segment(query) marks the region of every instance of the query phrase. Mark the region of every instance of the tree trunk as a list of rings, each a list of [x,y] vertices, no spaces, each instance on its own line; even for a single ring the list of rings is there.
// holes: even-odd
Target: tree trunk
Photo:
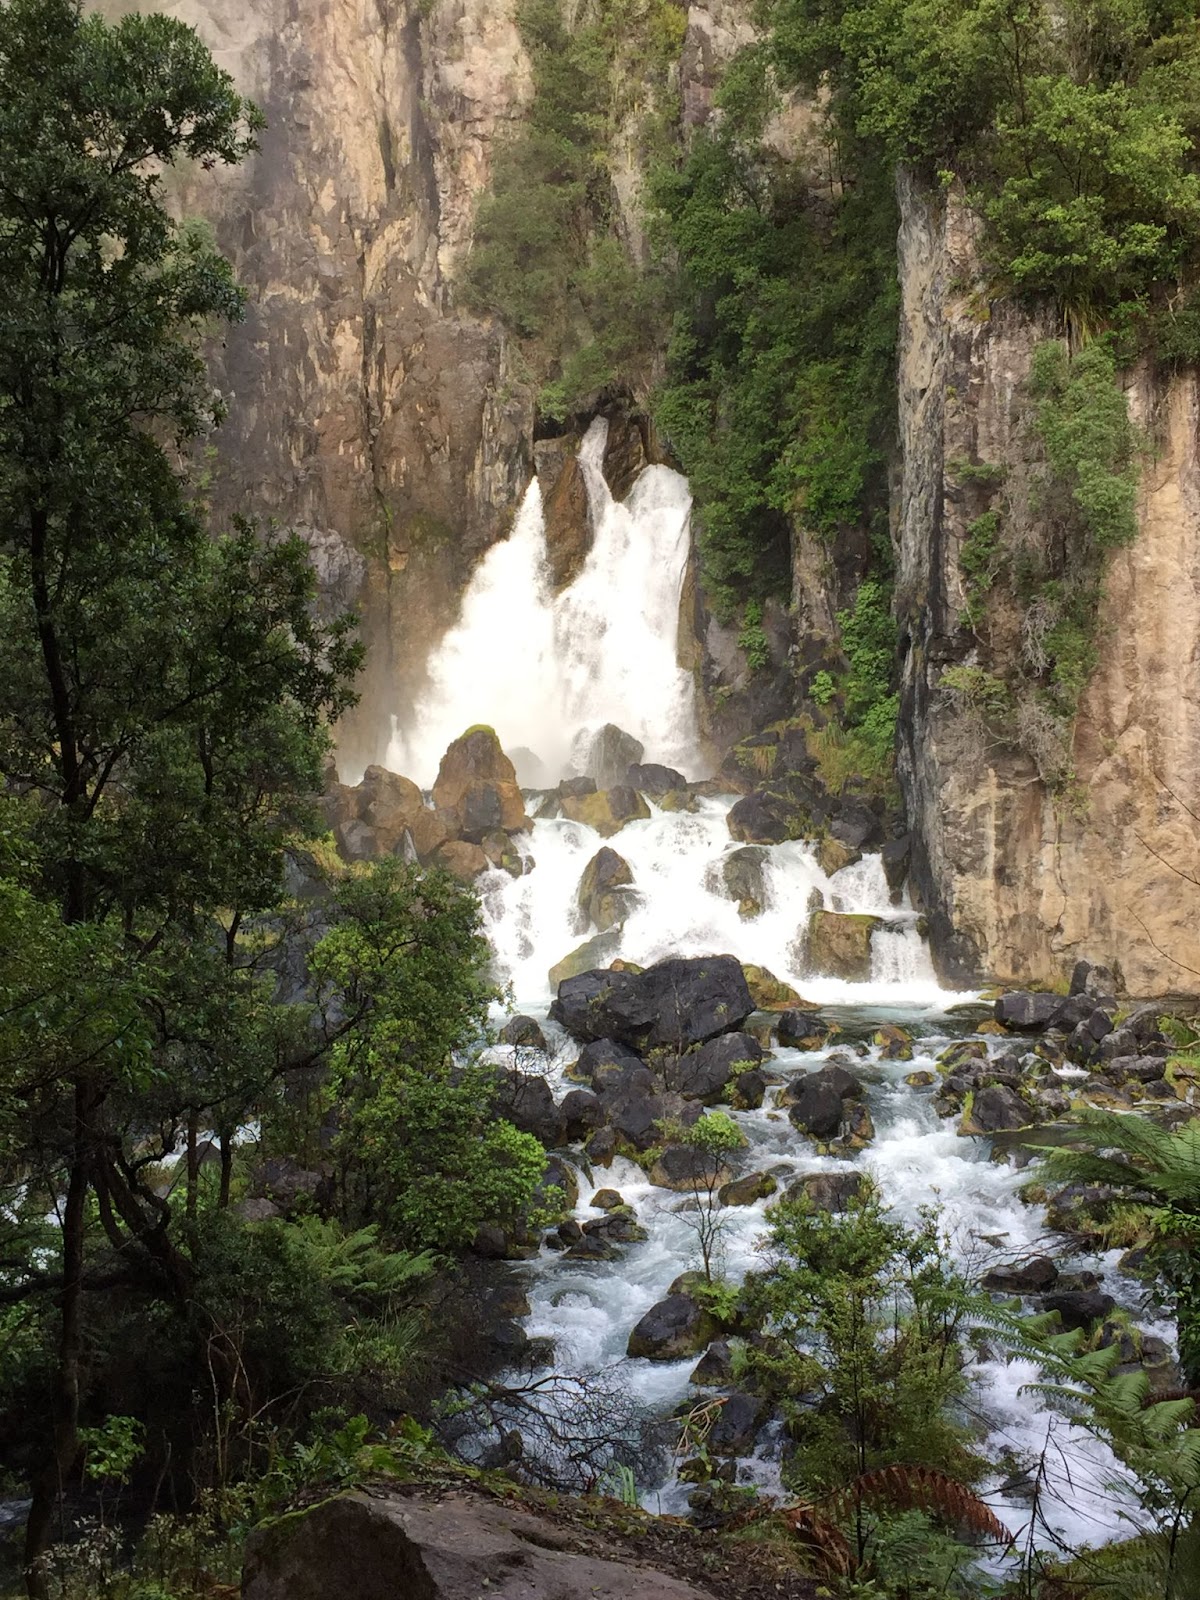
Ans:
[[[25,1582],[31,1600],[48,1600],[49,1588],[45,1560],[50,1544],[55,1511],[78,1451],[78,1431],[82,1321],[82,1283],[91,1138],[92,1108],[84,1081],[75,1085],[75,1126],[72,1161],[63,1218],[62,1235],[64,1284],[60,1300],[61,1328],[53,1400],[51,1456],[35,1479],[24,1547]]]

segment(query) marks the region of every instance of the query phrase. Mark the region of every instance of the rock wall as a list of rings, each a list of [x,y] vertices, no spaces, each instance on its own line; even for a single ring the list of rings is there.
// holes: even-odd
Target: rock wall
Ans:
[[[1136,542],[1109,557],[1106,600],[1096,630],[1101,661],[1081,701],[1072,751],[1076,782],[1067,798],[1050,793],[1030,758],[982,738],[977,720],[940,682],[948,664],[979,659],[972,638],[958,621],[967,599],[957,558],[973,511],[947,464],[960,460],[1001,463],[1018,486],[1028,462],[1025,385],[1034,348],[1055,329],[1005,303],[987,305],[977,292],[974,224],[962,205],[902,178],[899,260],[903,300],[899,371],[899,411],[902,469],[897,520],[898,598],[903,654],[901,779],[914,835],[914,886],[929,915],[936,957],[949,978],[1055,983],[1081,955],[1116,965],[1129,995],[1195,993],[1200,985],[1200,468],[1196,453],[1200,390],[1194,376],[1160,384],[1145,370],[1127,376],[1129,411],[1147,436]],[[1011,629],[1002,648],[1018,648]]]
[[[510,0],[164,0],[162,8],[195,26],[222,65],[268,117],[259,153],[235,171],[172,173],[173,199],[183,213],[205,215],[248,290],[247,315],[215,355],[214,380],[229,400],[229,418],[216,435],[215,511],[247,510],[310,530],[324,550],[334,538],[355,547],[365,562],[359,599],[371,644],[362,711],[342,729],[341,752],[351,770],[382,751],[389,712],[417,689],[427,649],[452,619],[459,593],[479,553],[506,529],[531,467],[533,396],[510,374],[500,329],[455,307],[451,282],[469,242],[476,202],[486,187],[493,148],[527,102],[532,83]]]

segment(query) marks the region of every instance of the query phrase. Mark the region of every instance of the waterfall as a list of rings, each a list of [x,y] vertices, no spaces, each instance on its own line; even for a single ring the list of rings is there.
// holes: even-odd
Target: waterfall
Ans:
[[[940,1204],[965,1269],[978,1260],[981,1243],[1015,1256],[1043,1248],[1044,1212],[1017,1197],[1026,1176],[938,1116],[928,1087],[944,1045],[970,1031],[971,1020],[951,1014],[963,995],[941,987],[911,904],[894,905],[879,855],[869,855],[829,876],[811,844],[800,840],[758,848],[735,864],[726,816],[733,797],[691,796],[691,810],[669,810],[649,800],[650,816],[629,822],[610,840],[559,812],[549,793],[521,849],[536,865],[520,877],[489,870],[477,884],[506,1004],[541,1018],[550,1046],[543,1059],[498,1046],[496,1059],[544,1074],[560,1095],[578,1048],[548,1019],[551,968],[596,932],[577,903],[581,874],[605,842],[624,858],[632,875],[622,922],[588,958],[593,965],[725,952],[768,970],[837,1022],[830,1045],[809,1053],[779,1047],[769,1062],[773,1083],[760,1110],[731,1111],[746,1139],[741,1169],[770,1172],[782,1191],[795,1176],[856,1166],[874,1175],[887,1202],[912,1222],[929,1203]],[[608,425],[597,420],[579,448],[594,539],[577,579],[556,595],[549,586],[545,522],[537,483],[531,483],[509,537],[492,548],[473,575],[456,622],[429,664],[430,692],[414,715],[398,726],[387,764],[429,786],[446,745],[473,723],[491,724],[528,787],[550,790],[571,768],[579,736],[611,721],[643,741],[647,758],[697,776],[698,742],[692,680],[677,663],[678,612],[689,547],[690,497],[685,479],[663,466],[647,467],[623,504],[614,501],[601,471]],[[646,1417],[664,1418],[690,1394],[693,1359],[657,1362],[625,1357],[629,1331],[681,1271],[694,1265],[695,1237],[679,1194],[653,1186],[641,1167],[619,1156],[609,1168],[591,1171],[581,1159],[579,1223],[600,1216],[589,1197],[600,1184],[620,1190],[649,1234],[612,1260],[580,1261],[548,1247],[519,1268],[531,1301],[527,1333],[553,1343],[552,1366],[570,1382],[585,1386],[600,1372],[615,1380]],[[1012,1528],[1020,1527],[1028,1512],[1007,1490],[1012,1458],[1029,1461],[1053,1438],[1036,1540],[1104,1540],[1118,1533],[1131,1504],[1110,1451],[1061,1417],[1049,1416],[1021,1388],[1038,1377],[1033,1367],[987,1348],[969,1357],[985,1450],[999,1465],[987,1486],[989,1501]],[[793,1127],[779,1101],[779,1081],[815,1071],[833,1055],[851,1067],[864,1087],[878,1134],[859,1156],[822,1153]],[[811,971],[806,934],[816,908],[875,917],[868,981],[850,982]],[[769,1200],[727,1208],[723,1265],[734,1282],[757,1266]],[[776,1425],[737,1466],[738,1481],[779,1493],[782,1438]],[[640,1487],[650,1508],[686,1513],[689,1487],[647,1459]],[[874,1035],[880,1021],[902,1021],[914,1034],[912,1059],[893,1060]],[[725,880],[756,869],[754,915],[744,917]],[[1114,1255],[1102,1261],[1107,1281],[1126,1305],[1140,1292],[1120,1277]]]
[[[553,783],[570,771],[572,749],[579,735],[613,721],[644,743],[647,759],[682,766],[695,777],[698,742],[692,677],[676,660],[679,606],[689,547],[691,498],[686,479],[663,465],[645,468],[624,504],[613,500],[601,468],[609,429],[602,417],[592,423],[578,451],[595,538],[577,579],[556,596],[549,588],[542,500],[536,479],[529,486],[510,535],[487,552],[464,595],[460,615],[429,664],[430,689],[408,725],[399,723],[385,764],[429,786],[448,743],[473,724],[494,726],[504,748],[516,757],[521,781]]]

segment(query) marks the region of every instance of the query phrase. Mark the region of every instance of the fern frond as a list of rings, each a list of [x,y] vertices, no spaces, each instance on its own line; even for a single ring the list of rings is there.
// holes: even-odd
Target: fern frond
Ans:
[[[817,1561],[830,1577],[848,1577],[855,1571],[856,1563],[850,1544],[837,1525],[822,1516],[811,1503],[780,1510],[776,1515],[800,1541],[809,1547]]]
[[[896,1464],[860,1475],[852,1483],[823,1502],[839,1515],[846,1515],[859,1501],[882,1502],[897,1510],[921,1510],[937,1514],[949,1522],[985,1540],[1008,1544],[1013,1537],[988,1506],[965,1485],[948,1475],[928,1467]]]

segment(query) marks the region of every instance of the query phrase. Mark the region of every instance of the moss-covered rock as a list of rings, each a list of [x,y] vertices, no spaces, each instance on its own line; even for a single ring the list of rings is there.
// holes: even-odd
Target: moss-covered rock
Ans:
[[[630,821],[649,818],[651,814],[649,806],[640,792],[626,786],[618,786],[589,794],[564,797],[561,804],[563,814],[570,819],[594,828],[604,838],[614,836]]]
[[[820,910],[813,913],[808,929],[807,942],[808,961],[815,972],[854,982],[868,982],[871,972],[871,937],[882,921],[879,917],[863,914],[846,914]]]
[[[765,967],[743,963],[743,970],[748,988],[757,1010],[768,1012],[779,1012],[805,1009],[806,1003],[795,989],[778,978]]]

